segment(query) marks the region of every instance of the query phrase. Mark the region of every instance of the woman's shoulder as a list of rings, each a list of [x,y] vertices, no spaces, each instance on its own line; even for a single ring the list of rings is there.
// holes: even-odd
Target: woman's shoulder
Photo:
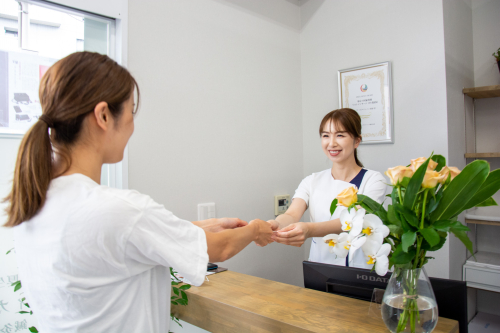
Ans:
[[[382,173],[381,173],[377,171],[364,168],[366,170],[365,177],[367,179],[380,180],[384,180],[385,182],[385,178]]]

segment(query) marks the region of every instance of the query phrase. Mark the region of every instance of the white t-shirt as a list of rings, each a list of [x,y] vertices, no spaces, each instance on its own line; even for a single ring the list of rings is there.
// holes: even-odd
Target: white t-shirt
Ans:
[[[338,206],[332,217],[330,214],[330,207],[332,202],[340,192],[349,187],[354,185],[348,182],[333,179],[330,168],[303,178],[292,199],[300,198],[305,201],[309,209],[311,222],[323,222],[339,218],[341,213],[347,207]],[[371,170],[367,170],[358,189],[358,193],[365,195],[382,204],[387,189],[386,180],[381,173]],[[322,237],[313,237],[310,252],[309,261],[345,266],[346,258],[336,258],[336,255],[330,252],[327,244],[323,242]],[[361,248],[353,256],[349,256],[349,267],[370,268],[374,265],[367,265]]]
[[[15,245],[20,277],[27,300],[38,320],[38,329],[43,332],[168,332],[170,320],[170,295],[171,291],[170,266],[197,286],[204,282],[208,258],[205,231],[189,222],[178,218],[147,196],[132,190],[119,190],[100,185],[80,173],[57,178],[51,181],[44,206],[35,217],[14,227]]]

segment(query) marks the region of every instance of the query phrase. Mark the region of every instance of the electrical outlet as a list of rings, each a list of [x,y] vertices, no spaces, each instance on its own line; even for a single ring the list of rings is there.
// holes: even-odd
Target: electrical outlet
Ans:
[[[286,211],[289,207],[291,202],[290,199],[290,195],[286,194],[284,195],[280,195],[274,196],[275,200],[275,216],[281,215],[282,214],[286,212]]]

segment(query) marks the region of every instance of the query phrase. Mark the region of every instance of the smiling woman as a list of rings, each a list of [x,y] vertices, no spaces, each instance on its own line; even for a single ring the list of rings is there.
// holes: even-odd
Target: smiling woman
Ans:
[[[361,251],[356,252],[357,246],[347,239],[343,242],[342,251],[348,251],[350,255],[346,258],[338,258],[330,252],[328,243],[324,243],[322,237],[328,234],[339,234],[353,227],[357,227],[354,214],[349,214],[345,208],[339,207],[331,216],[330,209],[331,202],[342,193],[347,201],[355,192],[369,196],[378,202],[382,202],[386,191],[385,179],[381,173],[364,168],[357,155],[357,148],[362,140],[361,133],[361,120],[357,112],[351,109],[345,108],[332,111],[323,118],[319,128],[322,149],[324,153],[332,163],[332,168],[315,173],[305,178],[300,184],[295,193],[291,206],[285,213],[270,221],[274,229],[279,229],[274,238],[275,242],[295,246],[301,246],[307,238],[312,237],[309,261],[364,268],[371,268],[372,264],[362,255]],[[308,207],[310,212],[310,221],[316,223],[309,223],[299,222]]]

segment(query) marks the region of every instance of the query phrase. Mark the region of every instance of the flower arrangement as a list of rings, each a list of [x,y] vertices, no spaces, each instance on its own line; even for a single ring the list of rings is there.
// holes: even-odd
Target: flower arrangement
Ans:
[[[487,161],[478,160],[469,164],[461,171],[454,167],[446,166],[446,159],[440,155],[432,155],[428,158],[423,157],[412,160],[410,165],[391,168],[384,173],[389,177],[392,186],[391,201],[387,208],[366,196],[358,194],[354,187],[347,188],[333,200],[330,209],[332,216],[337,206],[348,207],[340,215],[343,232],[338,235],[334,234],[328,235],[322,239],[330,246],[329,251],[342,258],[361,249],[365,256],[367,264],[372,264],[378,275],[385,275],[392,267],[396,276],[402,269],[411,270],[422,268],[432,257],[427,256],[428,252],[436,251],[442,248],[450,232],[460,239],[469,251],[473,253],[472,244],[466,233],[470,229],[457,220],[458,215],[465,210],[474,207],[497,205],[492,197],[500,188],[500,169],[490,172]],[[418,320],[418,311],[416,298],[405,303],[405,311],[400,315],[397,333],[406,327],[407,320],[411,321],[411,331],[415,332],[415,324]],[[407,293],[415,292],[417,281],[413,281],[414,285],[408,286]]]

